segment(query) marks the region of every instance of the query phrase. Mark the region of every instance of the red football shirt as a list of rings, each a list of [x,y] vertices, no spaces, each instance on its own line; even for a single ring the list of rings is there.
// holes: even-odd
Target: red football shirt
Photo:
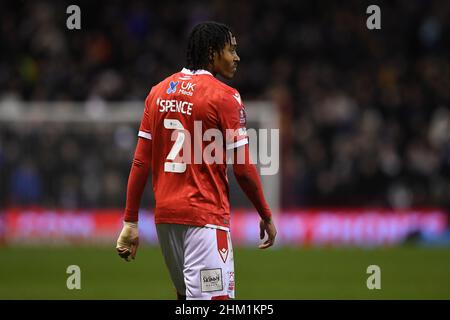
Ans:
[[[226,151],[247,144],[245,109],[238,92],[220,81],[207,71],[203,70],[191,71],[185,69],[167,78],[152,88],[145,102],[145,108],[138,135],[152,141],[152,181],[155,198],[155,223],[171,223],[204,226],[229,227],[230,214],[229,189],[226,168]]]

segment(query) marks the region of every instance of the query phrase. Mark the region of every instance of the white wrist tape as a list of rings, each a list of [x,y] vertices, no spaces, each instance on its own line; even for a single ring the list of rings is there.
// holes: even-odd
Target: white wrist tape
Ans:
[[[117,241],[117,248],[126,248],[130,250],[131,250],[131,244],[137,237],[138,239],[138,226],[137,222],[128,222],[124,221],[124,225]]]

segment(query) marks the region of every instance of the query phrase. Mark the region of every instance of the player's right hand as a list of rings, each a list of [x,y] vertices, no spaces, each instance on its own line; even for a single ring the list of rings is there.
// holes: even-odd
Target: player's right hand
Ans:
[[[123,227],[116,244],[116,249],[120,257],[127,261],[131,261],[127,258],[131,257],[134,261],[139,243],[138,228],[137,222],[130,222],[124,221]]]
[[[271,217],[267,219],[261,219],[260,222],[260,240],[264,239],[265,233],[266,233],[268,237],[264,243],[260,244],[259,247],[261,249],[265,249],[271,247],[274,243],[277,232],[276,228]]]

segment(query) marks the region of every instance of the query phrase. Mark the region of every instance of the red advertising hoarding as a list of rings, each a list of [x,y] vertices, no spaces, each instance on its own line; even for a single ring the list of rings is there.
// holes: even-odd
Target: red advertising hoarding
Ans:
[[[444,211],[436,210],[415,210],[395,211],[383,209],[328,209],[306,210],[302,209],[283,212],[275,217],[278,229],[277,243],[281,245],[309,246],[324,245],[338,246],[345,245],[365,246],[394,245],[402,242],[410,234],[416,232],[430,236],[440,235],[446,231],[448,218]],[[39,209],[6,209],[0,216],[0,233],[5,243],[42,243],[63,244],[96,243],[114,244],[122,225],[122,210],[52,210],[37,208]],[[237,245],[252,245],[259,242],[258,215],[252,211],[239,210],[232,213],[232,220],[231,225],[233,242]],[[157,238],[152,213],[147,211],[141,211],[139,224],[141,241],[150,244],[157,244]]]

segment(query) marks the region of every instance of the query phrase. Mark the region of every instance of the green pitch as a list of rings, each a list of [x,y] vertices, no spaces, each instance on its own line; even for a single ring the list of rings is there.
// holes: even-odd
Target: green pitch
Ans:
[[[235,248],[236,290],[237,299],[450,299],[450,248],[430,249],[414,247],[398,247],[381,249],[327,248],[318,249],[278,248],[266,250]],[[136,261],[128,263],[121,260],[115,253],[114,248],[94,247],[1,247],[0,252],[0,299],[174,299],[175,294],[173,290],[158,247],[140,247]],[[381,269],[381,290],[368,290],[365,282],[369,276],[366,272],[368,265],[378,265]],[[81,290],[67,290],[66,281],[69,276],[66,272],[68,265],[78,265],[81,269]]]

